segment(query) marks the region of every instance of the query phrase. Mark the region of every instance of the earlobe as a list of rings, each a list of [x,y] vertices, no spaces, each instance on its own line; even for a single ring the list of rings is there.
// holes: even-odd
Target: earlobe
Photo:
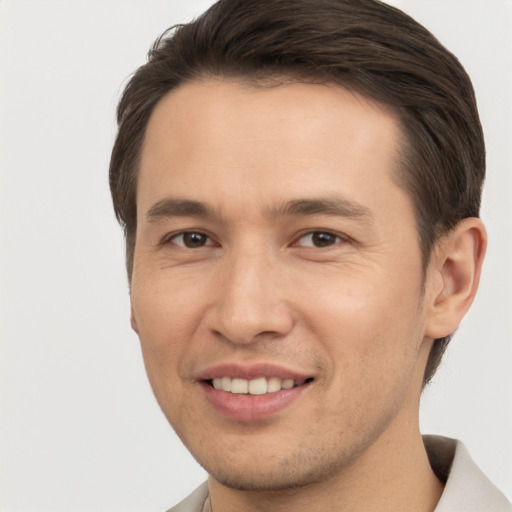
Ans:
[[[131,306],[130,309],[130,321],[132,329],[138,334],[139,334],[137,321],[136,320],[133,308],[133,306]]]
[[[487,244],[487,237],[485,228],[481,220],[477,218],[468,218],[463,220],[447,235],[440,241],[432,256],[431,266],[428,272],[433,272],[437,278],[433,280],[439,283],[430,301],[430,312],[428,320],[426,335],[434,339],[446,336],[454,332],[474,300],[480,279],[481,270]]]

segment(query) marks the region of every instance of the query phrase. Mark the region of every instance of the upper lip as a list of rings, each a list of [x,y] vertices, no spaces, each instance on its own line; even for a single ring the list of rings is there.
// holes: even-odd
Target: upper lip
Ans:
[[[196,379],[202,381],[225,377],[238,378],[250,380],[262,377],[269,378],[276,377],[282,380],[288,379],[299,380],[305,380],[314,376],[303,372],[290,369],[285,367],[270,363],[262,363],[246,365],[237,363],[223,363],[211,366],[199,371],[196,376]]]

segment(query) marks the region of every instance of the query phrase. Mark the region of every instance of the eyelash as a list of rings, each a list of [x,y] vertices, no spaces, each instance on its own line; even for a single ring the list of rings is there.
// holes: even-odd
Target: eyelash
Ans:
[[[302,234],[297,238],[294,241],[290,246],[301,247],[306,247],[319,249],[332,247],[334,245],[341,243],[348,243],[351,241],[345,236],[343,236],[334,232],[325,230],[313,230]],[[205,233],[198,231],[184,231],[164,238],[161,243],[162,246],[172,243],[186,249],[199,249],[217,245],[213,239]],[[194,246],[187,246],[185,240],[181,243],[176,243],[176,239],[180,237],[183,239],[188,236],[192,237],[195,236],[203,237],[204,242],[208,241],[211,243],[205,243],[201,245]],[[324,236],[326,235],[330,242],[325,245],[314,245],[314,236]],[[300,246],[299,242],[307,237],[311,237],[312,244]]]
[[[161,245],[166,245],[172,243],[186,249],[194,249],[206,247],[211,246],[215,244],[212,238],[205,233],[198,231],[187,231],[183,232],[177,233],[163,239]],[[196,235],[200,237],[203,237],[213,243],[203,244],[205,245],[200,245],[196,247],[188,247],[185,242],[177,244],[175,240],[182,236],[183,240],[187,235],[192,236]]]
[[[295,246],[300,246],[298,242],[303,239],[310,237],[312,242],[312,245],[301,246],[303,247],[307,247],[319,249],[323,248],[327,248],[331,247],[340,243],[346,243],[350,240],[346,237],[334,232],[325,230],[313,230],[303,234],[299,237],[296,240],[292,245]],[[314,236],[325,235],[333,242],[325,245],[313,245]]]

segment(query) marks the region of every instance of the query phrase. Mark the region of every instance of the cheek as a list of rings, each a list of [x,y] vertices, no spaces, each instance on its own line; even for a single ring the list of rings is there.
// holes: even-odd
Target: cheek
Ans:
[[[178,394],[168,392],[180,385],[180,377],[184,367],[183,363],[187,353],[188,342],[192,337],[195,329],[198,324],[197,320],[198,301],[195,295],[187,291],[195,287],[185,287],[185,291],[180,290],[178,294],[176,288],[169,280],[153,279],[149,274],[135,273],[132,283],[131,294],[133,313],[138,329],[144,363],[152,389],[160,405],[166,410],[165,404],[177,400]]]
[[[310,316],[310,329],[317,329],[313,336],[321,342],[329,371],[325,386],[327,400],[322,404],[320,413],[334,430],[341,424],[344,433],[357,439],[362,433],[382,428],[397,414],[405,400],[413,383],[421,336],[415,322],[417,301],[413,307],[411,294],[408,301],[394,294],[363,293],[350,292],[345,296],[339,295],[337,301],[315,302],[315,316],[323,320],[314,324]]]
[[[134,274],[131,291],[131,302],[141,341],[143,345],[151,345],[154,350],[172,350],[179,351],[180,347],[179,340],[194,330],[201,305],[200,294],[196,283],[182,283],[179,278],[166,276],[165,268],[155,276],[149,273],[143,274]]]
[[[322,342],[331,360],[331,365],[338,379],[345,381],[350,378],[355,386],[358,380],[361,386],[384,386],[392,385],[398,369],[408,374],[413,366],[423,337],[419,287],[410,284],[406,286],[398,285],[391,279],[375,278],[357,279],[346,276],[341,279],[332,280],[329,286],[324,286],[322,293],[313,294],[311,289],[307,295],[308,299],[302,310],[308,329],[313,331],[316,338]]]
[[[187,344],[192,323],[189,317],[191,308],[187,305],[182,296],[176,297],[166,284],[142,276],[138,279],[135,273],[132,283],[131,296],[133,312],[137,324],[143,359],[148,379],[156,399],[167,418],[172,423],[180,418],[181,413],[184,409],[183,405],[183,393],[179,392],[183,385],[180,375],[183,370]]]

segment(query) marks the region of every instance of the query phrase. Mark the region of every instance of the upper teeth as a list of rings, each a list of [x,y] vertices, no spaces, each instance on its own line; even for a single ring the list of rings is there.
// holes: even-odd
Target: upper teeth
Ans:
[[[267,379],[263,377],[250,380],[239,378],[222,377],[224,378],[213,378],[213,387],[220,390],[237,394],[245,394],[258,395],[280,391],[282,389],[290,389],[297,385],[301,384],[305,381],[295,381],[292,379],[281,379],[274,377]]]

